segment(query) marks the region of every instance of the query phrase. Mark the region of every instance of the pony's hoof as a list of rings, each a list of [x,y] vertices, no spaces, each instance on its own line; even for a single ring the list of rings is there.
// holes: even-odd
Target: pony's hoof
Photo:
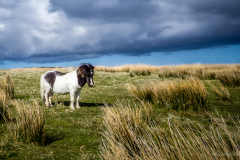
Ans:
[[[77,106],[76,109],[80,109],[82,107]]]
[[[75,110],[75,108],[74,107],[70,107],[70,110]]]

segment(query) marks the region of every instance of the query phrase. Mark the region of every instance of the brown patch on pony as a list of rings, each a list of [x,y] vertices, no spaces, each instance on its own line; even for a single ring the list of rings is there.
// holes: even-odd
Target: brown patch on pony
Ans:
[[[52,90],[56,79],[56,76],[62,76],[68,73],[64,73],[57,71],[52,71],[54,72],[50,72],[45,75],[45,77],[44,77],[47,82],[51,85],[52,88]]]
[[[47,82],[51,85],[51,86],[53,90],[53,86],[56,78],[56,74],[54,72],[50,72],[46,74],[45,77],[44,77]]]

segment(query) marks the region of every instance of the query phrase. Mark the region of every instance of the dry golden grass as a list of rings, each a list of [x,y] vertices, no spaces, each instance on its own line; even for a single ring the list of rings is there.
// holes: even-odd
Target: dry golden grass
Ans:
[[[15,84],[13,79],[12,79],[10,75],[7,74],[1,81],[0,84],[0,117],[1,119],[6,118],[10,118],[8,114],[9,104],[10,104],[10,100],[14,98],[14,88]]]
[[[197,77],[201,79],[215,79],[217,74],[223,70],[223,69],[231,71],[231,70],[235,70],[239,71],[240,69],[240,64],[199,64],[183,65],[161,66],[141,65],[142,64],[136,65],[132,65],[128,64],[130,65],[125,65],[112,67],[100,66],[95,66],[95,71],[116,72],[129,72],[130,76],[149,75],[153,73],[158,75],[160,78],[175,77],[182,78],[188,76],[193,76]]]
[[[215,85],[210,84],[211,87],[214,93],[215,93],[219,100],[230,100],[230,94],[228,90],[224,86],[220,84],[220,86],[219,87],[213,86]]]
[[[141,107],[139,107],[139,104],[132,107],[129,103],[121,101],[119,101],[112,107],[108,107],[110,106],[106,105],[102,108],[105,128],[106,129],[103,134],[104,138],[105,136],[106,142],[104,139],[103,145],[101,150],[103,155],[104,159],[124,159],[128,157],[128,155],[125,155],[126,150],[137,152],[136,144],[138,136],[138,134],[144,131],[138,130],[142,127],[143,129],[145,125],[145,121],[150,122],[153,113],[151,105],[142,103]],[[114,150],[114,155],[115,153],[117,157],[107,157],[112,153],[107,153],[107,148],[110,148]]]
[[[225,85],[231,87],[240,86],[240,69],[234,68],[230,69],[224,69],[218,72],[216,76],[216,79],[220,80],[224,86]]]
[[[67,72],[69,69],[69,67],[48,67],[44,68],[46,67],[42,68],[44,67],[34,67],[30,68],[19,68],[5,69],[1,71],[9,72],[8,71],[12,72],[16,72],[29,71],[47,71],[54,70],[58,71]],[[76,67],[74,68],[73,66],[73,69],[76,69]]]
[[[10,98],[10,99],[14,98],[14,89],[15,85],[14,81],[11,76],[7,74],[1,81],[0,84],[0,90],[3,90],[5,92],[6,96]]]
[[[109,67],[105,66],[95,66],[95,71],[116,72],[129,72],[130,76],[137,76],[141,75],[146,76],[152,74],[157,74],[161,78],[175,77],[182,78],[189,76],[193,76],[197,77],[201,79],[215,79],[218,74],[223,72],[222,71],[222,70],[226,70],[228,72],[233,71],[239,73],[240,69],[240,64],[200,64],[180,65],[176,65],[156,66],[140,64],[136,65],[128,64],[126,65]],[[55,70],[64,72],[69,71],[70,71],[69,67],[67,68],[49,67],[51,68],[40,68],[35,67],[31,68],[22,68],[10,69],[10,71],[44,71]],[[238,77],[237,83],[239,86],[239,75]],[[71,70],[77,68],[75,67],[71,67]]]
[[[133,65],[130,64],[126,65],[112,67],[100,66],[95,66],[95,71],[99,71],[112,72],[128,72],[138,75],[142,75],[142,73],[145,74],[144,72],[149,73],[147,74],[154,72],[156,72],[158,68],[158,66],[144,65],[138,64],[140,65]]]
[[[134,85],[128,85],[128,89],[131,94],[132,94],[134,98],[140,101],[148,101],[152,102],[156,105],[158,105],[162,107],[167,107],[168,109],[181,110],[187,110],[191,108],[194,110],[205,109],[207,108],[207,92],[204,86],[204,85],[198,78],[194,77],[189,77],[185,79],[177,79],[169,81],[166,81],[152,82],[136,86]]]
[[[8,112],[8,107],[10,99],[9,98],[5,92],[5,91],[0,89],[0,119],[2,119],[9,116],[7,114]]]
[[[153,122],[149,123],[150,118],[144,119],[138,118],[143,116],[141,112],[135,113],[141,106],[130,107],[129,104],[119,102],[113,107],[107,107],[103,108],[105,132],[104,130],[103,135],[104,137],[100,148],[100,152],[103,158],[107,160],[118,159],[135,159],[142,160],[146,159],[157,160],[163,160],[167,159],[176,160],[183,159],[196,160],[209,159],[207,160],[226,159],[240,159],[239,144],[240,146],[240,121],[239,119],[235,121],[231,119],[234,125],[233,126],[234,130],[230,131],[228,126],[227,126],[224,118],[220,116],[216,117],[210,116],[211,119],[217,119],[218,123],[211,123],[208,129],[199,124],[193,122],[189,120],[182,127],[180,123],[176,123],[169,120],[166,128]]]
[[[14,96],[14,80],[7,74],[2,80],[0,84],[0,106],[1,118],[5,119],[6,124],[7,122],[7,127],[8,131],[7,138],[8,138],[14,141],[18,141],[20,140],[29,143],[29,142],[33,142],[38,144],[42,144],[44,141],[44,128],[45,120],[43,116],[43,110],[35,101],[35,105],[31,105],[23,101],[21,101],[13,100]]]
[[[43,112],[43,107],[39,106],[37,102],[36,103],[32,105],[23,101],[17,100],[16,100],[12,102],[12,108],[8,110],[8,114],[12,117],[10,122],[6,118],[5,120],[7,124],[8,133],[7,136],[8,139],[14,141],[12,142],[21,141],[28,143],[32,142],[36,144],[43,144],[44,142],[45,135],[44,130],[45,120]]]
[[[198,64],[194,64],[192,65],[187,65],[169,66],[164,66],[158,70],[158,73],[159,77],[165,78],[170,77],[175,77],[182,78],[188,76],[193,76],[197,77],[201,79],[215,79],[217,74],[223,70],[223,69],[230,70],[239,70],[239,64],[228,64],[210,65]]]
[[[31,105],[22,101],[13,100],[14,96],[14,81],[8,74],[1,80],[0,87],[0,114],[1,119],[4,119],[7,124],[8,133],[6,134],[8,139],[10,140],[17,141],[22,141],[27,143],[32,142],[38,144],[43,144],[44,140],[44,128],[45,120],[43,116],[43,112],[42,107],[41,107],[36,103],[33,105]]]

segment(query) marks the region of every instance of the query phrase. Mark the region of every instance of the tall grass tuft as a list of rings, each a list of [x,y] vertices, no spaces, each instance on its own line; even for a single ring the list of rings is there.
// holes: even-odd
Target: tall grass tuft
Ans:
[[[211,87],[213,91],[220,101],[221,100],[225,100],[223,101],[227,100],[230,100],[230,95],[229,91],[225,87],[221,85],[218,87],[215,86],[210,84]]]
[[[146,159],[155,160],[163,160],[167,159],[176,160],[180,159],[199,160],[206,159],[210,160],[223,159],[240,159],[240,153],[239,149],[240,143],[240,120],[232,120],[233,124],[230,130],[226,123],[224,118],[220,116],[214,118],[219,120],[217,123],[213,122],[206,128],[201,125],[189,120],[182,127],[180,123],[172,122],[169,118],[166,128],[159,124],[153,122],[149,123],[147,119],[139,119],[142,115],[136,114],[135,110],[129,109],[130,107],[121,103],[120,103],[112,107],[107,107],[103,108],[103,115],[105,130],[103,133],[103,139],[100,148],[100,152],[103,158],[107,160],[114,159],[135,159],[142,160]]]
[[[11,99],[15,98],[14,97],[14,88],[15,84],[14,81],[11,76],[7,74],[2,80],[0,84],[0,90],[3,90],[5,92],[6,96],[10,98]]]
[[[14,80],[10,77],[12,76],[7,75],[1,80],[0,85],[0,119],[6,118],[10,118],[8,114],[8,112],[10,101],[14,96]]]
[[[153,113],[152,110],[151,105],[143,103],[141,105],[136,103],[132,106],[126,102],[122,102],[118,101],[112,108],[107,105],[102,108],[104,120],[105,129],[103,135],[106,140],[104,140],[102,148],[102,154],[105,158],[109,159],[107,155],[111,153],[108,153],[112,151],[117,155],[113,159],[125,159],[125,153],[128,153],[127,156],[138,153],[139,149],[137,145],[139,137],[138,135],[142,135],[144,131],[141,129],[145,127],[145,122],[150,122]]]
[[[231,69],[225,69],[219,72],[218,73],[216,76],[217,79],[221,81],[223,85],[230,87],[240,86],[240,70],[233,69],[229,70]]]
[[[5,116],[7,119],[8,115],[7,115],[8,113],[8,108],[9,102],[10,100],[5,91],[0,89],[0,119],[3,119]]]
[[[189,77],[185,79],[177,79],[169,81],[166,81],[152,82],[140,85],[128,85],[128,89],[135,99],[139,100],[140,101],[149,101],[156,105],[160,106],[161,107],[167,107],[168,109],[181,110],[187,110],[191,108],[196,111],[200,109],[205,109],[208,107],[207,102],[207,92],[204,86],[204,85],[198,78],[194,77]]]
[[[6,118],[8,133],[8,138],[16,142],[17,141],[22,141],[26,143],[34,142],[32,143],[37,144],[39,144],[40,145],[44,143],[45,135],[45,130],[44,128],[45,124],[45,120],[43,112],[43,107],[39,106],[37,102],[36,101],[34,105],[32,105],[23,101],[18,101],[16,100],[12,102],[13,108],[12,108],[8,111],[14,121],[8,121]]]

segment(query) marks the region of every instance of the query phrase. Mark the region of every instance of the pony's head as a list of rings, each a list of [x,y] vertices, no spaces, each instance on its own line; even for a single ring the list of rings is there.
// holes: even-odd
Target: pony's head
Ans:
[[[93,80],[94,70],[94,66],[90,65],[92,64],[86,63],[84,63],[80,65],[77,71],[78,77],[78,82],[80,86],[82,86],[87,82],[89,87],[92,87],[94,84]]]

